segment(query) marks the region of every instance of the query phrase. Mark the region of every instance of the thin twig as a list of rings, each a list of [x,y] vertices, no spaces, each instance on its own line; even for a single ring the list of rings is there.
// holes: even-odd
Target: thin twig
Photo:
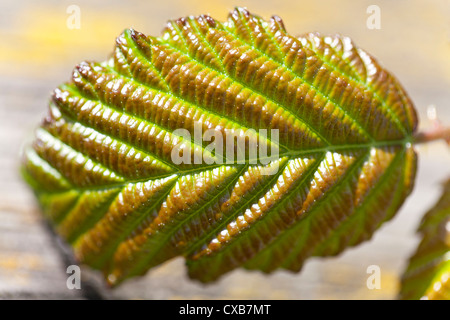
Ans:
[[[437,126],[432,129],[431,130],[417,133],[414,138],[414,144],[419,144],[426,143],[438,140],[445,140],[450,146],[450,128],[447,127]]]

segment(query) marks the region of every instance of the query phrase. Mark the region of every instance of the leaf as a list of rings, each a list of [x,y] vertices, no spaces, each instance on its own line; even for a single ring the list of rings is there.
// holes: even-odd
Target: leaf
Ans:
[[[80,261],[103,271],[109,283],[115,285],[130,277],[143,274],[152,267],[179,255],[186,257],[190,276],[206,283],[240,266],[270,272],[280,268],[299,271],[307,257],[337,255],[346,248],[368,240],[382,223],[392,218],[412,189],[416,167],[416,156],[410,142],[418,124],[412,103],[396,79],[379,65],[369,54],[358,48],[347,37],[310,34],[296,38],[289,35],[278,16],[266,21],[238,7],[230,15],[227,22],[221,23],[206,15],[184,18],[169,22],[161,38],[148,37],[134,30],[126,30],[117,39],[112,57],[104,63],[84,62],[75,67],[71,81],[54,90],[47,117],[37,131],[35,144],[25,152],[24,175],[34,189],[44,211],[62,237],[72,244],[76,256]],[[196,139],[196,126],[219,134],[226,141],[211,148],[212,140]],[[225,146],[229,145],[245,154],[243,160],[228,156]],[[251,144],[270,149],[271,154],[251,154]],[[247,133],[241,148],[229,132]],[[186,161],[173,161],[173,150]]]
[[[409,265],[403,276],[400,297],[405,300],[415,300],[419,299],[434,300],[450,300],[450,179],[444,186],[443,195],[434,207],[425,215],[419,228],[419,232],[423,238],[417,250],[410,260]]]

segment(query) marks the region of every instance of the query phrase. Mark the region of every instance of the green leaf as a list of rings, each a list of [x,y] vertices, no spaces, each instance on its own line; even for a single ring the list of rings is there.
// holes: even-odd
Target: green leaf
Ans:
[[[416,167],[416,155],[410,143],[418,125],[413,104],[396,79],[379,65],[368,53],[354,46],[350,39],[338,35],[329,37],[311,34],[296,38],[287,33],[280,18],[275,16],[266,21],[238,7],[230,15],[227,22],[221,23],[208,16],[190,17],[169,22],[161,38],[148,37],[134,30],[126,30],[118,37],[112,57],[104,63],[84,62],[75,67],[71,81],[55,89],[46,119],[37,131],[35,143],[25,152],[24,175],[35,191],[44,211],[62,237],[72,244],[77,258],[82,262],[102,270],[110,284],[115,285],[130,277],[143,274],[152,267],[179,255],[186,257],[190,277],[205,282],[211,281],[240,266],[270,272],[279,268],[298,271],[308,257],[335,255],[368,239],[382,223],[392,218],[412,189]],[[224,138],[222,148],[216,139],[198,139],[195,132],[198,127],[204,132],[211,130]],[[243,146],[228,136],[229,132],[246,133]],[[225,145],[246,155],[242,159],[230,157]],[[252,154],[251,144],[266,148],[270,153]],[[174,161],[174,153],[186,161]]]
[[[450,179],[444,186],[443,195],[437,203],[424,217],[419,229],[422,239],[417,250],[410,260],[409,265],[403,276],[400,297],[405,300],[415,300],[419,299],[434,300],[450,300]]]

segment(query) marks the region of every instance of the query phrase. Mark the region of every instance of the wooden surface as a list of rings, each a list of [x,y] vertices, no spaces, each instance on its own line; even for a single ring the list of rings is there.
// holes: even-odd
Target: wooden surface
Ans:
[[[68,290],[66,268],[73,263],[70,253],[51,232],[43,220],[30,191],[19,176],[20,148],[32,135],[33,129],[44,115],[51,90],[61,82],[67,80],[74,65],[85,58],[103,60],[111,50],[114,39],[125,27],[134,26],[144,33],[158,35],[166,19],[191,14],[209,13],[223,21],[231,8],[226,1],[218,1],[213,4],[197,1],[171,1],[149,3],[129,1],[131,7],[125,8],[117,1],[108,2],[108,11],[101,11],[101,3],[94,5],[87,1],[76,1],[82,10],[81,30],[69,30],[66,26],[66,8],[73,1],[41,1],[38,6],[31,1],[6,1],[0,3],[0,35],[3,40],[0,57],[0,299],[88,299],[92,298],[149,299],[223,299],[391,299],[396,297],[399,277],[418,241],[414,233],[421,216],[439,196],[439,182],[450,176],[450,152],[442,142],[419,148],[420,162],[416,189],[396,218],[384,226],[371,241],[336,258],[311,260],[300,274],[278,272],[270,276],[238,270],[228,275],[216,283],[206,286],[193,282],[186,277],[182,258],[171,261],[152,271],[143,278],[132,280],[114,290],[107,289],[99,274],[82,267],[82,290]],[[353,37],[356,43],[378,57],[387,68],[397,75],[415,102],[423,119],[427,105],[435,104],[443,123],[450,124],[449,16],[450,12],[449,1],[421,1],[378,1],[382,10],[382,30],[365,29],[366,9],[370,1],[341,1],[339,8],[333,1],[319,1],[301,7],[297,1],[277,3],[275,12],[268,1],[244,1],[249,9],[265,17],[274,12],[283,17],[288,30],[294,34],[317,30],[326,33],[340,32]],[[366,285],[369,265],[381,266],[382,290],[369,290]],[[430,125],[424,120],[422,126]]]

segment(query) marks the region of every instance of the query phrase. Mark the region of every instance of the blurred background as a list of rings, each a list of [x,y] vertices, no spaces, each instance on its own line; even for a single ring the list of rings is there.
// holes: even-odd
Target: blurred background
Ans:
[[[71,262],[59,243],[47,229],[30,191],[22,181],[19,174],[19,156],[22,145],[28,140],[46,112],[47,103],[52,90],[61,83],[68,80],[75,65],[84,60],[104,61],[111,52],[116,38],[123,29],[132,27],[146,34],[159,35],[167,20],[189,15],[209,14],[220,22],[226,20],[228,12],[236,6],[245,6],[252,12],[267,19],[275,13],[282,18],[288,31],[294,35],[315,31],[325,34],[339,33],[351,37],[357,45],[375,56],[383,66],[396,75],[416,104],[421,120],[421,130],[431,127],[425,113],[429,105],[434,105],[442,122],[450,126],[450,0],[348,0],[268,1],[256,0],[236,1],[200,0],[128,1],[42,0],[38,2],[21,0],[1,0],[0,5],[0,298],[45,299],[83,299],[93,297],[131,299],[393,299],[397,296],[400,276],[419,241],[415,231],[423,214],[439,197],[440,183],[450,176],[450,151],[443,141],[417,147],[420,156],[419,171],[414,192],[394,219],[383,226],[370,242],[349,250],[338,258],[311,259],[299,275],[281,271],[269,276],[241,270],[234,271],[213,284],[205,286],[188,280],[182,259],[175,259],[149,272],[145,277],[133,280],[114,290],[107,289],[98,274],[83,267],[82,290],[68,290],[66,286],[66,268]],[[367,268],[375,264],[381,268],[381,290],[369,290],[366,284],[368,277]],[[366,26],[371,14],[366,11],[371,4],[380,7],[380,29],[371,29]],[[71,4],[80,9],[79,29],[73,24]]]

